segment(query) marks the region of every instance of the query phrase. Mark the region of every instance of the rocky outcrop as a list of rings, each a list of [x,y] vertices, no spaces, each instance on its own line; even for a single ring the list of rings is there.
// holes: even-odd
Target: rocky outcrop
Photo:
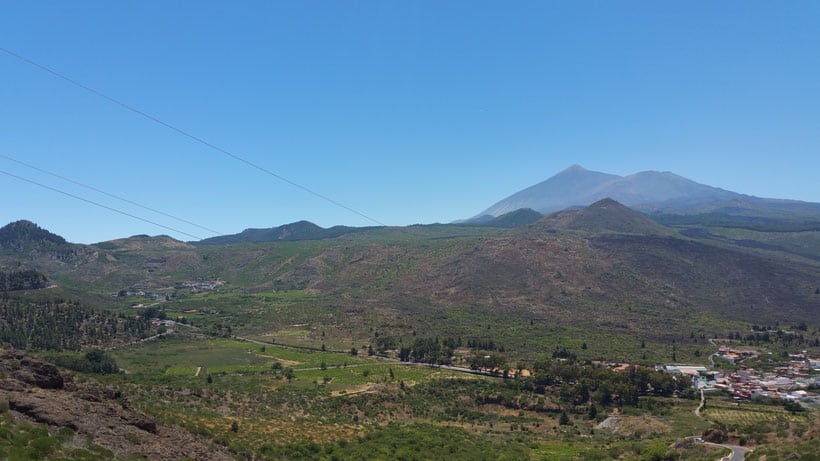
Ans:
[[[13,371],[12,376],[16,379],[35,386],[42,389],[64,389],[66,386],[66,381],[56,366],[21,356],[19,360],[20,368]],[[73,382],[69,379],[69,388],[73,388]]]
[[[139,456],[154,460],[175,460],[185,458],[201,460],[229,460],[234,458],[226,449],[212,445],[210,440],[177,427],[159,424],[152,417],[134,409],[126,396],[114,387],[106,387],[92,383],[76,383],[70,374],[65,373],[53,365],[14,351],[0,351],[0,402],[8,402],[8,408],[20,418],[47,425],[50,429],[69,428],[80,435],[90,437],[93,443],[103,447],[122,457]]]

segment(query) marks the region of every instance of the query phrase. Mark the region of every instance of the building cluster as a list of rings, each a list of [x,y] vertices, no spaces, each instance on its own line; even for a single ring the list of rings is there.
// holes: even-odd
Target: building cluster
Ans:
[[[736,364],[746,359],[756,357],[757,355],[751,351],[739,350],[735,350],[730,348],[722,347],[714,355],[714,357],[730,364]]]
[[[690,377],[694,387],[707,393],[725,393],[734,399],[743,400],[768,399],[798,402],[805,405],[813,405],[820,404],[820,395],[809,390],[820,385],[820,376],[815,372],[820,371],[820,361],[809,358],[807,353],[791,355],[791,361],[785,366],[775,368],[770,372],[762,372],[749,367],[733,371],[711,371],[702,366],[676,365],[667,365],[660,368],[666,372]],[[726,350],[723,354],[725,362],[734,363],[743,360],[748,353]]]
[[[793,374],[783,374],[779,371],[765,373],[750,369],[726,373],[716,373],[712,380],[706,382],[705,391],[711,388],[717,391],[725,392],[734,398],[752,400],[762,398],[778,400],[790,400],[808,404],[815,403],[820,403],[816,394],[808,392],[807,389],[820,383],[816,378],[801,373]]]
[[[128,297],[145,297],[155,299],[159,299],[164,296],[165,300],[169,300],[173,293],[168,292],[169,288],[159,288],[165,294],[154,292],[150,283],[138,283],[117,292],[116,296],[121,298]],[[191,280],[180,282],[176,282],[174,287],[177,289],[188,289],[192,293],[196,293],[206,291],[212,291],[226,283],[222,280],[205,280],[201,278],[197,280]],[[132,307],[144,307],[141,305],[136,305]]]
[[[120,290],[117,294],[117,297],[147,297],[155,299],[159,299],[160,295],[152,290],[149,284],[145,283],[139,283],[131,286],[125,289]]]
[[[220,286],[224,285],[225,282],[221,280],[210,281],[208,280],[200,280],[196,281],[187,281],[179,283],[179,287],[189,289],[191,293],[195,293],[203,291],[211,291],[215,289]]]
[[[155,319],[151,319],[151,324],[156,327],[162,326],[167,327],[172,327],[177,326],[178,322],[168,319],[163,319],[153,318]]]

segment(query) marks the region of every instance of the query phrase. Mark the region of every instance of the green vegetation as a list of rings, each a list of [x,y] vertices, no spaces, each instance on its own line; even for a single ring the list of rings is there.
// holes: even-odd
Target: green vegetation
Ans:
[[[669,395],[677,387],[670,376],[638,369],[622,375],[597,367],[558,360],[546,360],[535,367],[532,378],[505,379],[470,375],[423,365],[404,364],[372,357],[285,348],[239,341],[168,338],[115,351],[115,356],[128,373],[103,378],[125,390],[134,405],[164,421],[178,423],[192,431],[213,437],[237,453],[250,453],[262,459],[346,459],[374,452],[372,459],[396,459],[388,453],[416,452],[419,459],[435,459],[445,452],[455,459],[475,459],[480,452],[490,459],[538,459],[554,450],[557,441],[566,453],[587,453],[591,459],[605,459],[614,450],[626,456],[650,453],[655,431],[644,435],[640,427],[667,427],[659,432],[667,437],[674,426],[681,436],[700,433],[706,426],[692,414],[696,401],[666,397],[639,397],[637,391],[652,388],[660,395]],[[616,407],[626,414],[632,431],[642,435],[630,442],[594,426]],[[589,400],[595,400],[597,414],[590,419]],[[588,433],[596,433],[594,447],[588,447]]]
[[[29,221],[23,220],[10,223],[0,228],[0,249],[9,250],[21,250],[35,248],[50,249],[66,243],[65,239],[44,229]]]
[[[71,354],[51,355],[50,357],[54,364],[72,370],[85,373],[108,374],[119,372],[119,368],[112,356],[103,350],[92,349],[83,354]]]
[[[278,459],[306,459],[329,460],[354,459],[383,460],[408,459],[421,460],[440,460],[444,459],[465,460],[531,460],[530,449],[526,444],[514,440],[489,440],[459,428],[420,423],[404,425],[390,422],[388,425],[370,432],[364,436],[350,441],[343,441],[333,444],[320,445],[312,443],[283,447],[268,445],[262,446],[262,454]]]
[[[47,428],[41,425],[22,422],[17,422],[8,411],[8,404],[0,405],[0,458],[9,461],[40,460],[79,460],[90,461],[115,459],[113,453],[94,444],[86,441],[83,447],[73,442],[74,436],[73,430],[66,428],[62,428],[55,434],[51,434]]]
[[[0,342],[15,348],[37,350],[70,350],[77,351],[84,347],[102,345],[139,339],[149,336],[151,324],[144,320],[114,314],[107,311],[89,308],[74,300],[56,298],[45,301],[39,301],[5,296],[0,299]]]
[[[710,429],[776,457],[785,457],[789,442],[802,454],[815,447],[817,412],[779,405],[735,404],[710,397],[701,419],[693,413],[698,402],[688,380],[653,371],[652,365],[673,362],[707,364],[716,347],[709,338],[726,338],[722,344],[760,349],[760,358],[743,363],[761,370],[774,369],[793,351],[820,352],[820,323],[816,309],[820,268],[811,258],[816,235],[786,236],[729,226],[708,228],[709,235],[679,234],[624,209],[612,215],[606,206],[589,213],[554,217],[510,230],[476,226],[414,226],[403,228],[334,229],[330,238],[310,226],[300,226],[303,240],[194,246],[165,237],[135,237],[92,246],[71,246],[24,226],[13,245],[36,245],[49,251],[22,253],[4,245],[2,263],[13,268],[21,257],[63,288],[4,293],[0,299],[0,340],[15,348],[40,350],[51,361],[78,372],[77,382],[94,381],[123,396],[119,404],[148,414],[160,424],[177,425],[229,449],[239,458],[260,459],[720,459],[723,451],[688,439]],[[0,441],[16,448],[5,453],[44,447],[36,456],[73,459],[62,436],[8,420],[9,432]],[[110,456],[83,444],[78,459]],[[151,329],[152,318],[178,322]],[[804,242],[811,243],[803,256],[795,254]],[[614,372],[613,362],[633,364]],[[787,249],[752,246],[746,240]]]
[[[18,271],[6,272],[0,271],[0,292],[11,291],[28,290],[44,288],[48,286],[48,280],[46,276],[34,270],[27,270],[23,271]]]
[[[805,422],[811,419],[811,415],[802,415],[789,411],[781,405],[770,405],[756,404],[744,402],[743,404],[723,400],[709,399],[707,407],[703,412],[704,417],[715,422],[728,429],[744,432],[754,429],[758,432],[772,423],[795,422]]]
[[[525,366],[533,375],[510,378],[471,375],[422,364],[404,363],[372,356],[287,348],[276,345],[179,334],[114,350],[113,355],[126,373],[94,376],[122,390],[131,405],[156,417],[159,423],[179,425],[229,448],[235,455],[267,459],[395,459],[398,453],[414,453],[417,459],[545,459],[678,459],[717,460],[723,452],[685,440],[715,425],[733,434],[746,434],[748,443],[769,445],[795,437],[817,418],[816,412],[794,415],[781,406],[749,404],[739,408],[710,397],[703,420],[692,413],[698,400],[674,396],[679,394],[694,397],[685,381],[641,367],[619,372],[573,359],[571,350],[557,349],[543,359]],[[729,411],[769,415],[764,419],[737,416]],[[611,415],[617,422],[597,427]],[[766,434],[758,440],[747,434]],[[373,344],[393,344],[388,339]]]

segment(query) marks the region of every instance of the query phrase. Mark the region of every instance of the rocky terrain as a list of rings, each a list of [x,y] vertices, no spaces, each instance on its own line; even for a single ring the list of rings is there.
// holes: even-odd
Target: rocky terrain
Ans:
[[[228,460],[234,458],[222,447],[213,445],[210,441],[173,426],[159,424],[152,418],[132,408],[127,397],[123,395],[116,389],[89,382],[77,382],[70,374],[63,372],[55,366],[19,352],[6,350],[0,352],[0,402],[8,402],[8,409],[15,420],[47,425],[51,434],[68,427],[75,435],[71,442],[82,448],[90,442],[111,451],[116,457],[143,456],[153,460],[173,460],[187,458],[202,460]]]

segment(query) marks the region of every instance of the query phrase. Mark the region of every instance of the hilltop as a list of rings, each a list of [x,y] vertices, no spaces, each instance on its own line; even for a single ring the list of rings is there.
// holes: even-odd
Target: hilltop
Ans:
[[[36,224],[26,220],[20,220],[8,224],[0,229],[0,250],[7,252],[16,251],[16,252],[41,249],[52,249],[58,247],[67,243],[64,238],[58,235],[41,228]]]
[[[582,231],[588,233],[621,233],[655,235],[666,235],[672,233],[670,229],[629,208],[614,200],[607,198],[592,204],[586,208],[574,210],[566,210],[552,214],[538,222],[538,226],[549,229]]]

